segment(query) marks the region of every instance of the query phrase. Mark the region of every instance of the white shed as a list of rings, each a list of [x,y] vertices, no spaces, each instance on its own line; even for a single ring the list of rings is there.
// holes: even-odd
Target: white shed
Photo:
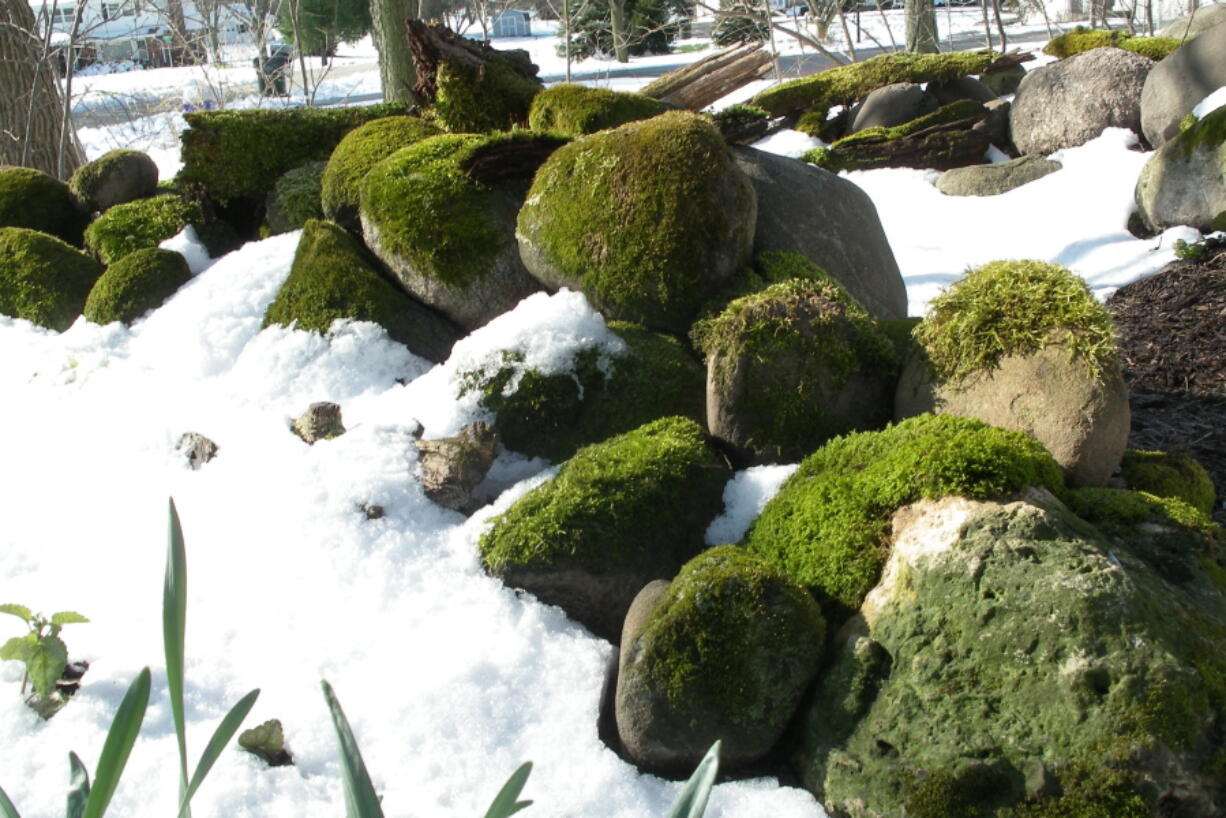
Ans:
[[[490,38],[523,37],[531,36],[531,25],[529,12],[521,9],[507,9],[495,16],[491,22],[490,33]]]

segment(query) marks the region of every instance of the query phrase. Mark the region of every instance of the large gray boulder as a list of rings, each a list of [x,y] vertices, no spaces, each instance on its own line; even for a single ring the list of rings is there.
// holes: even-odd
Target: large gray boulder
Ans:
[[[937,181],[936,186],[943,194],[956,196],[995,196],[1009,191],[1062,169],[1062,164],[1036,155],[1029,155],[1002,163],[981,165],[952,169],[943,173]]]
[[[1143,168],[1137,183],[1135,194],[1139,215],[1148,227],[1158,231],[1174,225],[1189,225],[1203,232],[1226,229],[1226,107],[1211,113],[1191,128],[1170,140],[1154,153]]]
[[[876,318],[906,318],[908,304],[905,284],[872,200],[859,186],[832,173],[797,160],[739,146],[732,151],[738,167],[749,177],[757,194],[758,206],[754,245],[755,255],[770,251],[796,252],[814,262],[844,287]]]
[[[1018,150],[1024,154],[1048,154],[1060,149],[1078,146],[1098,136],[1108,127],[1122,127],[1141,133],[1141,101],[1142,89],[1154,63],[1147,58],[1118,48],[1105,47],[1090,50],[1028,72],[1018,88],[1011,111],[1011,133]]]
[[[935,111],[939,106],[937,99],[924,91],[920,85],[912,83],[895,83],[873,90],[854,110],[848,133],[854,133],[872,127],[894,127]]]
[[[128,149],[119,149],[111,151],[80,167],[69,180],[69,187],[75,197],[90,211],[104,211],[113,206],[155,195],[159,174],[155,163],[146,153]]]
[[[1141,124],[1146,138],[1154,148],[1158,148],[1177,135],[1181,121],[1204,98],[1226,84],[1226,22],[1211,27],[1155,65],[1145,82],[1140,100],[1141,110]]]
[[[1226,22],[1226,4],[1213,2],[1202,6],[1193,12],[1170,23],[1157,32],[1157,36],[1164,37],[1169,37],[1182,40],[1194,38],[1204,31],[1222,23]]]
[[[736,546],[719,546],[689,561],[670,584],[652,583],[635,600],[622,633],[615,711],[618,734],[630,758],[643,767],[663,771],[687,771],[700,761],[713,741],[722,740],[721,763],[727,769],[762,757],[776,744],[818,668],[823,648],[825,624],[817,604],[806,590],[777,568]]]

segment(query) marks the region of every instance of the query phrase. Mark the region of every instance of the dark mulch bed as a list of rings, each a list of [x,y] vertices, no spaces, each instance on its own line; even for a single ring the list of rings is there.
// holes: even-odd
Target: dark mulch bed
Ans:
[[[1124,375],[1131,391],[1132,429],[1129,448],[1188,452],[1211,473],[1221,502],[1226,496],[1226,249],[1196,261],[1177,261],[1153,276],[1121,288],[1106,303],[1117,324]],[[1214,518],[1226,525],[1226,511],[1219,506]]]

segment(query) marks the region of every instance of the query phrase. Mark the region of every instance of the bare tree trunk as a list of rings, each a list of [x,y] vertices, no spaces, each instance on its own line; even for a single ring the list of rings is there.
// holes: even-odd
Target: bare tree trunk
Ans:
[[[413,60],[408,41],[408,20],[417,17],[418,9],[417,0],[371,0],[372,32],[377,51],[384,101],[416,105],[421,103],[413,88],[417,81]]]
[[[982,20],[985,33],[986,45],[987,49],[991,50],[993,46],[993,42],[988,12],[988,5],[986,0],[983,0],[980,4],[982,15]]]
[[[772,55],[757,43],[745,43],[734,48],[719,52],[692,64],[667,73],[640,90],[643,94],[690,110],[699,111],[748,83],[768,70],[772,63]]]
[[[906,40],[906,50],[910,52],[927,53],[939,52],[935,8],[932,0],[905,0]]]
[[[995,20],[1001,42],[1001,52],[1004,53],[1008,48],[1007,39],[1001,13],[1000,0],[991,0]],[[1040,4],[1043,10],[1045,21],[1047,21],[1047,17],[1046,8]],[[1051,32],[1050,22],[1047,22],[1048,31]]]
[[[851,58],[852,62],[857,62],[858,58],[846,18],[845,12],[843,8],[843,0],[836,0],[839,4],[837,15],[838,14],[848,47],[848,51]]]
[[[615,59],[619,62],[624,63],[629,62],[628,37],[624,0],[609,0],[610,19]]]
[[[75,138],[65,138],[63,161],[59,150],[65,127],[71,130],[71,124],[63,122],[65,112],[51,59],[43,54],[36,32],[34,14],[27,0],[0,0],[0,164],[18,165],[35,168],[65,179],[83,163]]]

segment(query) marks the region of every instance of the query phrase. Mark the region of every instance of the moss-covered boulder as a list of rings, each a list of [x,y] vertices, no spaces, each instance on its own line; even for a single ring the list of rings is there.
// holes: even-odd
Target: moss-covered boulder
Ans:
[[[1168,141],[1155,151],[1143,167],[1135,188],[1135,199],[1139,215],[1147,227],[1158,230],[1177,225],[1189,225],[1205,233],[1226,228],[1226,108],[1219,108]]]
[[[83,309],[84,316],[93,323],[103,325],[117,321],[127,325],[159,306],[193,277],[187,262],[180,253],[154,247],[134,251],[108,267],[90,291]]]
[[[624,322],[611,322],[610,329],[626,343],[622,355],[601,357],[595,349],[579,353],[574,373],[548,374],[525,368],[518,361],[509,361],[492,373],[459,373],[458,380],[465,385],[463,392],[480,392],[480,407],[494,413],[494,424],[505,447],[513,451],[560,462],[572,456],[579,448],[630,431],[658,418],[677,415],[702,423],[705,416],[703,400],[704,369],[676,339]]]
[[[1180,39],[1160,36],[1152,37],[1136,35],[1123,29],[1110,30],[1100,29],[1089,29],[1079,25],[1072,30],[1065,32],[1050,40],[1043,48],[1044,53],[1063,59],[1092,49],[1104,47],[1114,47],[1135,53],[1155,61],[1163,59],[1183,44]]]
[[[1211,478],[1203,466],[1187,453],[1130,450],[1125,452],[1121,464],[1121,475],[1130,489],[1162,497],[1179,499],[1206,515],[1212,515],[1215,507],[1215,489]]]
[[[0,227],[27,228],[55,236],[79,248],[88,216],[73,198],[66,184],[41,171],[29,168],[0,165]]]
[[[890,128],[901,125],[931,113],[940,107],[935,97],[927,92],[917,83],[894,83],[871,91],[850,113],[847,133],[854,133],[872,127]]]
[[[1040,444],[1020,433],[992,427],[970,418],[927,415],[915,417],[881,431],[855,433],[832,441],[804,460],[748,531],[743,546],[779,566],[815,594],[829,623],[837,624],[859,608],[866,594],[877,583],[886,557],[891,515],[895,510],[923,498],[936,499],[950,495],[979,499],[1000,498],[1034,485],[1062,492],[1063,478],[1056,463]]]
[[[340,226],[330,222],[310,220],[305,225],[295,253],[290,274],[265,312],[264,326],[279,325],[326,334],[337,319],[377,322],[386,329],[390,337],[404,344],[416,354],[433,362],[445,360],[452,346],[461,336],[461,331],[444,317],[413,300],[378,271],[375,261],[358,241]]]
[[[819,271],[810,277],[792,279],[732,302],[719,315],[696,328],[707,363],[707,425],[712,435],[728,443],[748,463],[797,462],[835,435],[885,426],[892,418],[899,361],[891,342],[864,309],[839,285]]]
[[[555,132],[574,137],[612,128],[633,121],[651,118],[672,107],[660,101],[642,94],[621,92],[575,84],[564,83],[553,86],[534,97],[529,114],[529,125],[533,130]]]
[[[895,404],[896,418],[932,411],[974,417],[995,425],[1024,432],[1044,444],[1076,485],[1102,485],[1120,464],[1130,428],[1128,397],[1115,350],[1114,329],[1109,313],[1093,296],[1084,281],[1063,267],[1035,261],[998,261],[979,267],[930,304],[930,312],[914,331],[921,353],[908,361],[901,376]]]
[[[530,272],[551,288],[567,287],[583,292],[595,307],[611,318],[641,323],[653,329],[684,334],[705,299],[749,260],[756,217],[756,197],[751,183],[735,164],[717,129],[703,117],[685,112],[672,112],[581,138],[555,152],[538,171],[519,217],[517,234],[521,255]]]
[[[435,74],[436,94],[432,111],[434,118],[447,130],[454,133],[485,133],[510,130],[526,125],[532,101],[544,86],[535,76],[536,66],[531,63],[526,51],[518,50],[503,52],[483,44],[484,65],[476,65],[464,59],[445,59],[439,63]]]
[[[371,120],[406,113],[401,104],[382,104],[367,107],[200,111],[184,115],[189,127],[181,134],[183,167],[177,177],[178,184],[184,189],[199,191],[221,205],[243,198],[262,202],[278,179],[285,173],[308,162],[326,160],[343,136],[356,127]]]
[[[157,191],[159,174],[157,166],[153,159],[143,152],[129,149],[119,149],[110,151],[80,167],[68,181],[70,191],[87,210],[102,212],[116,205],[155,195]]]
[[[634,595],[652,579],[674,576],[682,565],[701,550],[705,528],[720,509],[723,488],[732,471],[708,444],[700,426],[687,418],[664,418],[609,440],[583,449],[563,465],[557,476],[521,498],[480,538],[479,551],[486,570],[510,586],[525,589],[547,604],[556,604],[599,636],[615,641]]]
[[[188,225],[203,220],[199,206],[174,195],[161,195],[114,206],[93,221],[85,231],[85,247],[105,264],[110,264],[139,249],[154,247],[179,233]]]
[[[1226,807],[1220,736],[1226,721],[1226,591],[1207,570],[1174,582],[1155,571],[1132,537],[1113,538],[1074,516],[1049,494],[1033,491],[1014,503],[978,503],[959,498],[917,503],[895,515],[889,563],[858,617],[836,640],[834,662],[823,675],[799,724],[795,763],[804,783],[832,814],[857,815],[1157,818],[1161,815],[1216,815]],[[1222,564],[1211,539],[1182,526],[1183,548],[1220,571]]]
[[[309,163],[287,172],[275,184],[267,199],[265,220],[270,234],[275,235],[301,229],[309,219],[323,219],[321,203],[322,177],[327,162],[320,161]]]
[[[723,546],[707,550],[687,563],[636,628],[622,634],[615,706],[618,734],[630,758],[641,767],[667,771],[692,770],[715,740],[722,741],[721,768],[731,768],[760,758],[774,747],[817,671],[824,645],[825,623],[811,595],[775,567],[735,546]]]
[[[367,245],[394,274],[408,292],[470,332],[512,308],[526,296],[543,288],[521,262],[514,232],[525,180],[512,177],[481,183],[465,170],[485,152],[509,143],[530,144],[539,138],[528,133],[503,135],[445,134],[425,139],[399,151],[373,167],[360,186],[360,218]]]
[[[358,213],[361,182],[373,166],[397,151],[430,136],[438,135],[442,131],[435,125],[415,116],[392,116],[370,121],[353,129],[342,138],[328,159],[322,180],[321,205],[325,216],[347,228],[356,229],[360,227]]]
[[[14,227],[0,227],[0,313],[25,320],[58,331],[66,330],[81,313],[87,296],[104,269],[97,261],[51,235],[30,229]]]

